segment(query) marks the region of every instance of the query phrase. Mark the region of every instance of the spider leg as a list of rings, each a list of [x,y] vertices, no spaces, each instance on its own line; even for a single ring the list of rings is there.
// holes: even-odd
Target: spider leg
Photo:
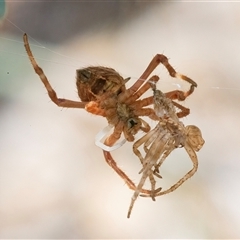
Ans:
[[[103,150],[103,153],[106,161],[111,168],[124,180],[128,187],[132,190],[136,190],[137,187],[136,186],[130,178],[118,167],[110,152]],[[146,193],[144,194],[150,195],[153,193],[151,192],[153,191],[142,188],[140,191],[142,193]],[[155,192],[157,192],[156,190]]]
[[[132,95],[125,101],[127,105],[128,104],[134,102],[147,91],[150,87],[150,86],[149,82],[153,82],[156,83],[159,79],[159,77],[155,75],[151,77],[147,82],[148,83],[146,83]]]
[[[187,180],[195,174],[198,168],[198,160],[195,152],[192,148],[187,142],[184,147],[193,163],[193,168],[183,177],[175,184],[173,185],[168,189],[158,193],[154,195],[155,197],[158,196],[164,195],[174,191],[175,190],[179,187]],[[143,197],[151,197],[151,196],[147,194],[148,195],[140,195]]]
[[[146,194],[150,196],[153,196],[161,190],[161,188],[157,189],[155,189],[155,181],[152,175],[152,173],[149,176],[151,182],[152,190],[148,190],[143,188],[142,187],[137,189],[136,185],[133,182],[117,165],[112,156],[110,152],[103,150],[104,155],[105,159],[109,166],[113,168],[116,173],[123,179],[130,189]],[[143,160],[141,162],[141,156],[140,152],[137,149],[135,150],[139,152],[140,156],[139,156],[141,163]],[[137,152],[134,154],[138,155],[138,153]],[[146,180],[144,180],[143,185],[145,181]],[[148,132],[147,136],[149,134]],[[138,143],[139,145],[139,140]],[[152,170],[150,171],[152,172]]]
[[[173,185],[168,189],[158,193],[154,195],[154,197],[164,195],[174,191],[175,190],[180,186],[187,180],[194,175],[198,168],[198,159],[196,154],[195,151],[199,151],[205,142],[203,138],[202,137],[200,129],[198,127],[191,125],[185,127],[187,128],[185,129],[187,137],[186,141],[183,147],[184,147],[188,154],[193,164],[193,168],[183,177],[175,184]],[[156,165],[155,169],[157,168],[158,169],[159,167],[166,158],[175,148],[168,148],[167,147],[166,152],[163,153],[162,158],[158,164]],[[148,194],[146,195],[142,195],[140,196],[147,197],[151,197],[153,196]],[[171,142],[168,144],[169,146],[173,145]]]
[[[154,120],[158,120],[159,117],[158,117],[153,109],[147,108],[142,108],[144,107],[153,104],[154,102],[153,96],[152,96],[139,100],[130,105],[134,110],[133,109],[135,115],[142,116],[147,116]],[[185,107],[180,104],[173,101],[172,101],[173,105],[180,109],[181,111],[177,113],[177,116],[180,118],[184,117],[190,114],[190,109]],[[182,101],[186,99],[185,98],[180,96],[184,96],[184,92],[178,91],[177,89],[177,93],[174,91],[166,93],[165,94],[166,97],[171,99],[172,100],[177,99],[178,100]]]
[[[153,194],[155,188],[156,182],[156,181],[153,175],[157,176],[158,178],[162,178],[161,175],[155,172],[155,168],[152,172],[153,173],[149,175],[149,179],[151,184],[152,193],[151,197],[152,196],[153,201],[155,201],[155,198]],[[149,147],[153,143],[157,136],[155,135],[157,134],[153,134],[152,137],[151,135],[147,141],[146,140],[143,147],[146,154],[149,150],[148,146]],[[148,164],[143,162],[145,161],[142,158],[142,163],[143,167],[141,171],[138,173],[141,173],[143,171],[144,167],[145,164]]]
[[[157,54],[151,61],[147,68],[146,69],[140,77],[125,93],[120,96],[121,98],[121,100],[128,98],[135,93],[144,82],[149,76],[156,67],[161,63],[165,66],[169,73],[171,77],[179,78],[190,83],[193,87],[193,88],[198,86],[197,85],[193,80],[186,76],[176,72],[173,67],[169,64],[168,59],[167,57],[162,54]]]
[[[135,106],[136,103],[136,106],[144,107],[149,105],[153,104],[154,100],[153,101],[153,96],[149,96],[151,97],[147,97],[143,99],[139,100],[138,100],[135,102],[131,104],[131,106]]]
[[[130,178],[118,167],[112,156],[110,152],[103,150],[103,152],[105,159],[109,166],[113,168],[116,173],[123,179],[130,189],[135,190],[136,190],[136,186]],[[112,134],[105,140],[104,144],[105,144],[109,146],[113,145],[116,141],[118,138],[119,140],[123,127],[123,123],[121,122],[119,122],[115,128],[114,131],[115,132]],[[153,193],[152,192],[151,190],[143,189],[143,188],[139,191],[141,192],[149,195]],[[154,191],[157,192],[157,191],[158,190]]]
[[[149,132],[141,138],[134,143],[133,146],[133,151],[135,155],[139,158],[141,163],[143,164],[144,163],[144,159],[141,153],[138,149],[141,145],[145,143],[148,139],[152,139],[150,138],[155,135],[155,132],[156,131],[152,130]]]
[[[137,155],[140,160],[140,161],[143,166],[142,170],[139,173],[144,169],[144,163],[145,165],[144,158],[142,156],[141,152],[138,150],[139,146],[141,146],[144,142],[144,149],[147,154],[148,150],[147,147],[151,144],[156,137],[155,131],[151,131],[148,133],[136,142],[135,142],[133,146],[133,150],[135,154],[136,155]],[[152,193],[154,192],[155,188],[156,182],[153,176],[153,173],[151,173],[150,175],[149,173],[149,178],[151,185],[151,187],[152,191],[150,195],[153,195]],[[151,198],[155,201],[154,195],[153,197]]]
[[[153,174],[152,167],[154,167],[155,166],[157,161],[164,151],[168,143],[169,135],[170,134],[160,132],[158,128],[155,128],[155,129],[150,132],[156,133],[158,134],[156,138],[153,142],[146,155],[144,159],[142,160],[143,168],[140,172],[142,173],[142,176],[136,189],[132,197],[128,212],[128,218],[130,217],[133,206],[147,178],[149,177],[151,182],[152,189],[151,194],[145,195],[146,196],[151,197],[154,201],[156,196],[161,193],[161,188],[155,189],[155,179],[152,183],[153,178]],[[149,135],[150,138],[153,135]],[[147,133],[145,136],[148,135]]]
[[[178,90],[176,90],[166,93],[165,94],[166,97],[171,99],[173,100],[177,99],[175,100],[183,101],[190,95],[193,93],[194,89],[195,86],[193,85],[191,85],[189,90],[185,92]]]
[[[162,155],[159,162],[154,166],[154,169],[153,174],[158,177],[161,178],[163,177],[159,174],[159,169],[163,163],[164,161],[168,156],[171,152],[172,151],[171,149],[167,149]],[[171,146],[172,145],[171,143],[167,144]]]
[[[48,94],[50,98],[56,105],[60,107],[75,108],[84,108],[86,104],[86,102],[82,102],[74,101],[62,98],[58,98],[56,93],[50,84],[46,76],[43,71],[38,65],[33,55],[29,45],[28,40],[27,34],[24,34],[23,37],[24,45],[29,58],[34,69],[36,73],[40,78],[44,85],[47,90]]]
[[[151,172],[148,177],[149,177],[150,182],[151,186],[151,192],[149,196],[151,197],[154,202],[155,200],[155,194],[159,192],[162,188],[158,188],[156,192],[156,188],[155,190],[156,186],[156,181],[153,175],[153,171],[151,169]]]
[[[155,134],[150,136],[150,139],[147,139],[147,140],[144,145],[144,150],[146,151],[146,155],[142,163],[143,167],[140,171],[139,173],[142,173],[147,165],[150,163],[154,162],[154,166],[156,165],[157,161],[164,152],[169,143],[169,139],[166,139],[165,133],[163,133],[159,131],[156,136]],[[154,133],[156,133],[155,129],[154,128]],[[147,147],[150,146],[149,148]],[[151,143],[151,147],[150,145]]]
[[[119,121],[114,128],[114,130],[112,134],[108,137],[107,138],[104,142],[104,144],[108,146],[112,146],[120,137],[123,130],[124,124],[122,121]]]
[[[179,109],[181,109],[179,110],[181,111],[176,113],[179,119],[180,118],[181,118],[186,116],[190,114],[190,109],[183,106],[173,101],[172,100],[173,105],[177,107]]]
[[[128,212],[127,217],[128,218],[130,218],[131,212],[133,208],[135,202],[138,196],[141,191],[144,184],[146,180],[149,176],[150,175],[152,174],[152,170],[148,168],[147,167],[146,171],[143,172],[142,177],[140,180],[139,184],[138,184],[132,197]],[[152,191],[149,192],[151,193],[145,196],[152,196]],[[160,187],[158,190],[158,194],[161,189]],[[154,197],[156,194],[155,192]]]
[[[138,116],[147,116],[153,120],[159,120],[159,118],[156,114],[154,110],[151,108],[143,108],[146,106],[153,104],[153,96],[151,96],[140,100],[138,100],[130,104],[131,109],[133,109],[133,113]]]
[[[99,132],[98,133],[95,137],[95,145],[106,151],[110,151],[108,152],[115,150],[119,148],[124,144],[125,144],[126,140],[126,139],[121,140],[121,141],[116,143],[112,146],[108,146],[103,143],[102,144],[102,139],[105,139],[105,137],[110,134],[108,134],[111,129],[112,131],[113,126],[109,125],[108,125]]]
[[[142,119],[141,118],[141,122],[142,124],[140,128],[143,132],[149,132],[151,128],[150,127],[148,123]]]
[[[159,120],[159,119],[158,115],[157,117],[154,110],[150,108],[143,108],[137,109],[137,108],[133,110],[134,114],[138,116],[147,116],[153,120]]]
[[[192,85],[191,84],[189,91],[185,92],[177,90],[176,90],[169,92],[165,93],[165,96],[170,99],[173,100],[184,101],[188,96],[192,94],[194,90],[194,86]],[[185,107],[180,104],[173,101],[172,100],[172,104],[179,109],[180,109],[180,112],[176,113],[179,119],[180,118],[184,117],[190,114],[190,109],[189,109]]]
[[[127,216],[129,218],[131,214],[132,209],[137,198],[147,178],[153,179],[152,172],[153,174],[152,168],[156,163],[156,162],[161,155],[165,146],[167,143],[161,134],[160,134],[152,144],[150,148],[143,161],[143,165],[144,165],[143,169],[141,170],[142,174],[142,176],[132,197]],[[156,196],[160,193],[161,189],[162,188],[155,189],[155,179],[152,183],[151,181],[152,190],[150,194],[145,195],[151,197],[154,201]]]

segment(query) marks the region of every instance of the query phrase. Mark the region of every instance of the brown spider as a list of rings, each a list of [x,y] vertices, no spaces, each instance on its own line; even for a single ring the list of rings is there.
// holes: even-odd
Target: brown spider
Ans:
[[[170,75],[173,77],[179,78],[192,84],[188,92],[176,91],[170,92],[166,95],[172,99],[183,100],[192,93],[197,85],[194,81],[187,77],[176,72],[169,63],[167,58],[164,55],[158,54],[154,57],[142,75],[130,88],[126,89],[125,85],[129,78],[124,79],[113,69],[99,66],[95,67],[89,67],[77,70],[76,82],[79,96],[82,101],[74,101],[57,97],[56,93],[50,84],[46,76],[35,60],[29,45],[27,35],[24,34],[23,39],[25,48],[32,65],[35,71],[39,76],[45,87],[51,100],[59,107],[76,108],[85,108],[88,112],[105,117],[110,125],[115,126],[112,134],[106,138],[104,144],[108,146],[113,146],[120,137],[123,132],[126,141],[134,141],[134,135],[140,130],[147,132],[151,129],[149,126],[140,116],[147,116],[154,120],[158,119],[153,109],[147,106],[153,104],[153,96],[142,99],[138,99],[151,87],[148,83],[143,84],[155,68],[161,63],[166,67]],[[132,184],[132,182],[118,167],[115,162],[111,157],[110,153],[103,151],[107,162],[122,178],[124,178],[128,186],[135,189]],[[159,78],[154,76],[149,79],[153,82],[157,82]],[[141,192],[146,193],[146,191]]]
[[[191,125],[185,127],[182,122],[180,122],[176,113],[173,102],[164,95],[160,90],[156,90],[155,84],[152,84],[154,95],[154,109],[159,119],[159,121],[155,128],[134,143],[133,148],[134,153],[138,156],[143,166],[142,170],[140,172],[142,176],[137,186],[132,198],[128,213],[128,218],[129,218],[134,204],[147,178],[149,178],[151,183],[151,194],[146,193],[146,194],[140,196],[150,197],[154,200],[155,197],[169,193],[175,190],[189,178],[192,177],[197,170],[198,166],[198,160],[195,152],[200,150],[204,143],[200,130],[198,127]],[[184,147],[193,163],[193,168],[182,178],[175,184],[168,189],[161,192],[161,188],[155,189],[156,182],[153,175],[160,177],[159,173],[159,169],[166,157],[175,149],[180,147]],[[144,158],[138,148],[144,143],[144,150],[146,154]]]

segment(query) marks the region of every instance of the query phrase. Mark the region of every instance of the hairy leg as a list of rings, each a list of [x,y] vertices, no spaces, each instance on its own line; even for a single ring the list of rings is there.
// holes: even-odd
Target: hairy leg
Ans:
[[[82,102],[74,101],[62,98],[58,98],[56,93],[52,87],[43,71],[38,65],[31,51],[30,46],[28,42],[28,39],[27,34],[24,34],[23,39],[25,48],[32,65],[36,73],[40,78],[46,89],[50,98],[56,105],[60,107],[75,108],[85,108],[86,102]]]
[[[168,59],[167,57],[161,54],[157,54],[152,60],[144,72],[136,82],[121,96],[122,99],[126,99],[136,92],[157,66],[161,63],[166,67],[171,77],[179,78],[190,83],[193,87],[193,88],[198,86],[197,85],[192,79],[175,71],[173,67],[169,64]]]

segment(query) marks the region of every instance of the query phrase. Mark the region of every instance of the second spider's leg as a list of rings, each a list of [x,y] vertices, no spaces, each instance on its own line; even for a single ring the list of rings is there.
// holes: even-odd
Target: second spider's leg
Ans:
[[[147,170],[143,172],[142,177],[132,197],[128,212],[127,217],[130,218],[131,212],[133,208],[135,202],[145,182],[147,178],[151,173],[152,175],[152,171],[151,169],[147,169]],[[151,196],[152,194],[152,190],[150,194],[146,196]]]
[[[157,160],[161,155],[164,152],[166,144],[166,143],[170,140],[166,138],[165,133],[160,124],[159,123],[156,127],[134,143],[133,147],[133,151],[139,158],[143,166],[139,173],[141,173],[144,171],[144,167],[148,164],[149,164],[149,161],[155,161],[154,165],[155,165]],[[143,158],[139,150],[137,149],[143,144],[144,144],[143,148],[146,154],[147,155]]]
[[[134,143],[133,148],[134,153],[138,156],[143,167],[139,173],[139,174],[142,173],[145,167],[148,163],[145,158],[143,158],[141,153],[138,149],[144,142],[144,150],[146,153],[146,155],[149,151],[148,147],[150,146],[157,137],[156,131],[154,130],[152,130],[144,136]],[[153,171],[148,175],[151,185],[152,193],[151,191],[150,197],[151,195],[154,202],[155,200],[154,195],[153,193],[155,192],[156,180],[155,180],[153,175]],[[161,178],[160,174],[158,177],[160,176],[160,178]],[[156,175],[155,173],[154,175]]]
[[[164,161],[168,156],[171,152],[173,150],[171,149],[166,149],[166,150],[162,155],[159,161],[154,167],[154,169],[153,174],[158,177],[161,178],[163,177],[160,175],[159,167],[160,168]],[[170,146],[173,144],[171,143],[167,144]]]
[[[187,143],[184,147],[188,153],[193,163],[193,168],[183,177],[175,184],[173,185],[168,189],[161,192],[155,194],[154,196],[161,196],[169,193],[174,191],[179,187],[187,180],[194,175],[198,168],[198,160],[195,152]],[[142,195],[140,196],[147,197],[152,197],[149,195]]]
[[[134,143],[133,146],[133,151],[135,154],[140,160],[141,164],[145,163],[144,162],[144,159],[141,153],[138,149],[142,144],[143,144],[155,134],[154,130],[152,130],[149,132],[141,138]]]
[[[82,102],[74,101],[62,98],[58,98],[56,93],[50,84],[46,76],[43,71],[38,65],[32,53],[28,42],[28,38],[26,34],[23,35],[24,45],[29,58],[34,69],[36,73],[40,78],[44,85],[47,90],[48,94],[50,98],[56,105],[60,107],[75,108],[84,108],[86,104],[86,102]]]
[[[158,135],[151,145],[148,152],[143,160],[143,168],[140,172],[142,173],[142,176],[132,197],[130,205],[128,212],[128,218],[129,218],[133,207],[136,200],[145,182],[148,177],[149,177],[151,181],[153,172],[152,168],[156,165],[157,161],[162,154],[164,152],[169,140],[169,134],[160,133],[162,134],[158,134]],[[159,188],[155,190],[155,183],[151,182],[152,189],[151,194],[146,195],[154,200],[156,195],[157,196],[160,192],[161,194],[161,188]],[[157,127],[156,130],[160,130]]]
[[[139,184],[138,184],[132,197],[128,212],[127,216],[129,219],[135,202],[140,192],[142,192],[143,188],[142,188],[147,178],[149,177],[151,182],[152,191],[146,195],[142,195],[144,196],[147,196],[152,198],[155,202],[155,196],[156,196],[160,193],[161,189],[162,188],[155,189],[155,183],[156,183],[154,178],[153,177],[151,168],[152,166],[150,163],[144,170],[142,174],[142,178],[140,180]]]
[[[187,180],[194,175],[198,168],[198,160],[195,151],[199,151],[201,149],[205,142],[203,138],[202,137],[200,129],[198,127],[191,125],[187,126],[186,127],[185,131],[186,129],[187,138],[184,147],[188,154],[193,164],[193,168],[182,178],[175,184],[168,189],[158,193],[154,195],[155,197],[158,196],[164,195],[171,192],[175,190],[179,187]],[[152,196],[148,194],[146,195],[140,195],[146,197],[150,197]]]

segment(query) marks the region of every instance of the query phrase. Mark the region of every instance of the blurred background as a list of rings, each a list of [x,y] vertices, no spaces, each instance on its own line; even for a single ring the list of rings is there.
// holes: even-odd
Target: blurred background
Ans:
[[[240,187],[240,136],[239,132],[240,106],[240,75],[239,71],[240,53],[240,2],[186,2],[92,1],[75,2],[41,1],[34,2],[0,1],[0,181],[0,238],[151,238],[240,238]],[[50,101],[43,85],[31,66],[23,45],[22,36],[25,31],[28,35],[31,47],[38,64],[43,68],[58,96],[74,100],[78,100],[75,82],[75,73],[76,69],[92,65],[100,65],[114,68],[124,77],[131,77],[130,85],[139,77],[156,53],[164,53],[176,70],[192,78],[198,83],[198,89],[182,104],[191,109],[191,114],[183,119],[184,125],[193,124],[200,128],[206,143],[198,154],[199,164],[198,172],[177,190],[170,194],[158,198],[156,202],[145,198],[137,198],[130,220],[126,218],[129,205],[133,193],[113,170],[106,164],[101,150],[94,143],[95,135],[108,124],[104,118],[92,115],[81,109],[60,109]],[[163,179],[159,179],[158,186],[168,187],[179,179],[192,167],[191,162],[184,149],[177,149],[167,159],[162,168]],[[132,144],[128,143],[112,153],[119,166],[138,184],[140,177],[138,173],[141,167],[138,158],[133,154]],[[160,66],[153,72],[161,77],[157,87],[163,91],[176,89],[185,90],[189,85],[170,78],[163,67]]]

